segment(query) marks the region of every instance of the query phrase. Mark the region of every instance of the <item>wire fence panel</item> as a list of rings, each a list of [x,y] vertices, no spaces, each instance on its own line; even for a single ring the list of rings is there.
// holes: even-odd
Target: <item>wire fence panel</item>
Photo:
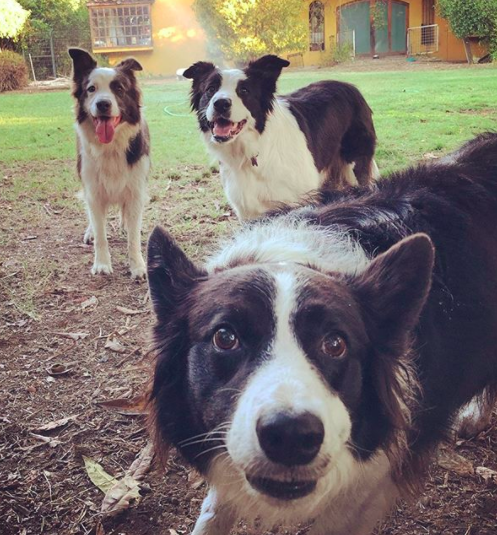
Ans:
[[[408,28],[407,38],[408,44],[408,55],[410,56],[430,54],[438,52],[439,48],[439,26],[436,24],[431,25]]]
[[[356,37],[355,30],[341,29],[337,36],[337,44],[342,47],[345,46],[350,46],[351,50],[352,57],[355,57],[356,53]]]
[[[28,67],[31,79],[35,81],[48,80],[63,77],[68,77],[71,72],[71,60],[67,51],[69,47],[75,46],[91,50],[91,40],[89,31],[81,35],[73,35],[80,32],[59,32],[48,31],[35,33],[28,38],[24,44],[22,52]]]

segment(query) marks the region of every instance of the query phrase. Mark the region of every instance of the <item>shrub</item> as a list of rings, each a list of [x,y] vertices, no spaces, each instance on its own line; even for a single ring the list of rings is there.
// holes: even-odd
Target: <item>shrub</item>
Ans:
[[[22,56],[16,53],[6,50],[0,51],[0,92],[18,89],[25,87],[28,82],[28,73],[26,65]]]
[[[338,64],[347,62],[354,58],[354,54],[353,45],[350,43],[344,43],[340,44],[337,44],[331,48],[333,49],[322,57],[321,66],[327,67],[334,66]]]

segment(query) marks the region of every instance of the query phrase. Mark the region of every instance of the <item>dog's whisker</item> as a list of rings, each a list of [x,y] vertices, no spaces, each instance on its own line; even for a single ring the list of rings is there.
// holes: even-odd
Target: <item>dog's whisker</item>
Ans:
[[[199,458],[201,456],[216,450],[221,449],[225,449],[226,447],[224,444],[222,445],[216,446],[201,452],[195,456],[195,459]]]

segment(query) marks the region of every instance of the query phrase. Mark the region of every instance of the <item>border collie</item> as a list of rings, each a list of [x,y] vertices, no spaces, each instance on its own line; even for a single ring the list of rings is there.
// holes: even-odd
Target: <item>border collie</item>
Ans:
[[[158,357],[151,397],[158,450],[172,443],[207,479],[210,487],[193,535],[226,535],[240,516],[264,526],[312,521],[311,535],[368,535],[402,492],[417,488],[433,449],[449,432],[458,411],[476,395],[486,392],[489,404],[497,384],[497,134],[484,134],[469,142],[453,157],[394,174],[370,189],[334,193],[314,206],[292,210],[254,223],[243,230],[202,268],[192,263],[164,230],[155,228],[148,245],[148,279],[156,317],[155,340]]]
[[[73,62],[73,95],[76,101],[77,167],[83,187],[83,194],[88,213],[89,225],[84,237],[84,243],[90,243],[94,240],[95,256],[91,273],[112,274],[112,267],[106,232],[106,215],[110,205],[118,205],[121,210],[122,222],[127,231],[130,268],[132,278],[145,278],[146,268],[141,251],[141,230],[143,209],[147,198],[147,178],[150,168],[148,127],[141,112],[141,95],[134,72],[143,69],[135,59],[126,59],[113,68],[100,68],[87,51],[70,47],[69,52]]]
[[[376,139],[371,110],[359,91],[352,85],[335,81],[323,81],[315,83],[284,96],[275,96],[276,82],[282,70],[290,62],[269,54],[253,62],[243,70],[220,70],[209,62],[197,62],[183,73],[184,77],[192,79],[191,104],[198,116],[199,126],[208,150],[220,163],[221,180],[228,200],[241,220],[259,217],[282,203],[296,203],[312,191],[327,188],[337,189],[348,185],[365,185],[379,176],[374,157]]]

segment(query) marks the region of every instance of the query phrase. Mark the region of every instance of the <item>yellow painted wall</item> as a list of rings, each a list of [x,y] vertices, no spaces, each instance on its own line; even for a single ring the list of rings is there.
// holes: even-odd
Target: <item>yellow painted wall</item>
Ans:
[[[311,51],[307,50],[303,55],[303,66],[314,66],[321,65],[330,60],[331,52],[331,43],[336,43],[337,25],[337,7],[351,3],[354,0],[322,0],[325,8],[325,51]],[[435,21],[439,26],[439,52],[433,55],[442,60],[455,62],[462,61],[466,61],[463,42],[453,35],[446,20],[437,16]],[[414,27],[421,26],[422,22],[422,0],[405,0],[405,3],[409,4],[409,16],[408,27]],[[302,15],[307,24],[309,5],[313,0],[306,0]],[[486,51],[481,47],[473,45],[472,49],[475,56],[482,56]],[[301,64],[301,59],[297,57],[291,57],[290,59],[295,66]]]
[[[153,39],[153,49],[144,51],[131,50],[125,52],[109,53],[110,63],[114,64],[131,55],[137,58],[142,65],[146,74],[163,75],[171,75],[181,68],[186,68],[195,62],[206,58],[206,41],[205,36],[196,19],[192,7],[193,0],[155,0],[151,7],[151,12]]]

